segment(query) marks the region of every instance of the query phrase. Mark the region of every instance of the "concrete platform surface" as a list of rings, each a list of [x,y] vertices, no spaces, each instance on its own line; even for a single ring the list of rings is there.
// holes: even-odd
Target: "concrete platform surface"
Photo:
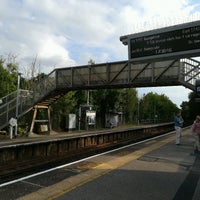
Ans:
[[[165,138],[152,140],[136,146],[130,146],[117,152],[113,152],[86,160],[63,168],[66,171],[74,172],[75,174],[54,184],[43,187],[32,193],[20,197],[17,199],[38,200],[42,199],[73,200],[129,200],[200,200],[200,155],[194,154],[193,147],[194,139],[190,132],[190,128],[183,131],[181,139],[181,145],[175,145],[175,133]],[[25,184],[29,184],[31,181],[27,180]],[[42,178],[39,176],[38,180]]]

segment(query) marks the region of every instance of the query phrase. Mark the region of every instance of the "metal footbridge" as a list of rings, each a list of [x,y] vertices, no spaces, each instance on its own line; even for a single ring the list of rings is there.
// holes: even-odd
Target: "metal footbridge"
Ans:
[[[134,88],[145,87],[168,86],[176,86],[181,85],[194,91],[195,91],[195,83],[196,79],[200,79],[200,62],[196,60],[186,58],[188,59],[183,59],[159,61],[142,63],[135,63],[127,61],[114,62],[80,66],[55,69],[34,86],[31,91],[23,90],[19,90],[12,93],[1,99],[0,110],[0,130],[9,125],[9,120],[12,118],[19,118],[29,111],[34,107],[48,107],[68,92],[74,90],[102,89],[117,88]]]

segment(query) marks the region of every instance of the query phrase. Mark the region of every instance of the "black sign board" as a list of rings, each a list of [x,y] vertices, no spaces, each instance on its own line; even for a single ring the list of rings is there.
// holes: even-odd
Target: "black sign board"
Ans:
[[[200,79],[196,80],[195,86],[196,94],[200,95],[200,80],[198,80]]]
[[[142,60],[166,58],[180,58],[200,55],[200,20],[199,21],[189,23],[163,28],[131,35],[123,36],[119,39],[125,44],[128,44],[129,48],[129,59],[132,60],[138,61]]]

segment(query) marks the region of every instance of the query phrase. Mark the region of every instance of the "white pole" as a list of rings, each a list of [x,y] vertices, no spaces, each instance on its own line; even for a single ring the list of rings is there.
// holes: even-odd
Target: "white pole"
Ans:
[[[17,91],[16,104],[16,121],[18,118],[18,114],[19,110],[18,112],[19,100],[19,96],[20,82],[20,75],[22,74],[18,73],[17,87]],[[17,136],[17,126],[18,126],[16,122],[15,131],[15,136]]]
[[[91,91],[87,90],[87,105],[89,105],[90,99],[90,92]]]
[[[79,130],[80,132],[81,120],[81,104],[79,107]]]
[[[10,125],[10,139],[14,138],[13,137],[13,127],[14,126]]]
[[[139,117],[140,113],[140,99],[138,97],[138,118],[137,116],[138,120],[138,126],[140,124],[139,120],[140,116]]]

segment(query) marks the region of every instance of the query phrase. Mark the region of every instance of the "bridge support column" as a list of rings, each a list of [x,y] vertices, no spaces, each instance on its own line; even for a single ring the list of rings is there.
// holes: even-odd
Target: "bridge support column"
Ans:
[[[36,105],[35,107],[34,105],[34,110],[33,117],[29,133],[29,136],[34,134],[33,129],[34,131],[35,123],[40,123],[40,128],[41,130],[39,131],[38,129],[38,132],[47,132],[50,133],[52,131],[50,117],[50,107],[48,106],[44,106]],[[38,110],[40,109],[45,109],[46,111],[45,116],[46,114],[46,119],[37,119]],[[45,125],[47,125],[47,130],[43,130],[42,130],[41,126],[42,128],[42,123],[44,124],[45,122]],[[46,126],[44,128],[45,129]]]

